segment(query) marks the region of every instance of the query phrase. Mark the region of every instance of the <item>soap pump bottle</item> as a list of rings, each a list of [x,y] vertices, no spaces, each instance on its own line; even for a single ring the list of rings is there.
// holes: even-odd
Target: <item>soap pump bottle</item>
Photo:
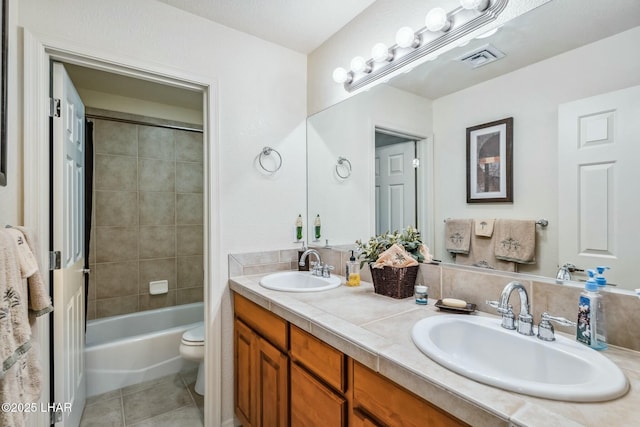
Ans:
[[[607,348],[606,325],[603,301],[598,291],[598,285],[594,277],[596,271],[592,270],[588,270],[589,278],[586,282],[585,289],[580,295],[579,302],[577,334],[576,340],[596,350],[603,350]]]
[[[319,214],[318,213],[314,221],[314,233],[316,241],[317,241],[320,239],[321,235],[321,222]]]
[[[300,265],[300,259],[301,259],[304,252],[308,249],[303,240],[302,243],[302,247],[298,252],[298,263],[297,261],[299,271],[309,271],[309,262],[305,262],[305,265],[303,266]]]
[[[346,264],[345,272],[346,282],[347,286],[355,287],[360,285],[360,268],[359,264],[354,255],[354,251],[352,249],[350,259]]]
[[[595,280],[599,288],[599,291],[604,291],[607,284],[606,278],[603,276],[604,271],[610,269],[610,267],[604,266],[598,266],[597,265],[596,270],[598,274],[595,276]]]
[[[296,228],[296,241],[300,241],[302,238],[302,233],[303,223],[302,219],[301,214],[299,214],[296,220],[296,224],[295,222]]]

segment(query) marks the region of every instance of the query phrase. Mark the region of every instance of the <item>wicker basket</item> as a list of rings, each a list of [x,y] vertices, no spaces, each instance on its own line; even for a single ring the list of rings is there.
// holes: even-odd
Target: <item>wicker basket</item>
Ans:
[[[402,299],[412,296],[414,292],[414,287],[417,276],[419,270],[419,266],[402,267],[402,268],[393,267],[373,268],[370,264],[370,269],[375,293],[398,299]]]

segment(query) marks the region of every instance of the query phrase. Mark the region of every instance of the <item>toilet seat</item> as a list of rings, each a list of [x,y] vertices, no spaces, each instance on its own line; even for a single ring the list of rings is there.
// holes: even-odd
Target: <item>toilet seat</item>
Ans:
[[[193,346],[204,346],[204,324],[203,324],[196,327],[189,329],[183,333],[181,341],[182,345]]]

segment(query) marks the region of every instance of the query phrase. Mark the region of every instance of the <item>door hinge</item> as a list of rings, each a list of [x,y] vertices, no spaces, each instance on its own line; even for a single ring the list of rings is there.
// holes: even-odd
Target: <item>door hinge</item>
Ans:
[[[420,162],[421,161],[417,158],[414,158],[412,162],[413,169],[414,168],[419,168]]]
[[[49,270],[56,270],[61,269],[61,252],[59,251],[50,251],[49,254]]]
[[[50,424],[55,424],[63,421],[63,413],[61,409],[58,409],[50,413]]]
[[[50,117],[60,117],[61,102],[60,99],[54,98],[50,98],[50,103],[49,107],[50,111],[49,113]]]

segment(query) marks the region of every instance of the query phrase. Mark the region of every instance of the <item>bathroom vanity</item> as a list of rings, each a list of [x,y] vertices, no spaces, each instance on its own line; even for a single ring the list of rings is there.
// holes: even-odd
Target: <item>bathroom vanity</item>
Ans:
[[[375,294],[372,285],[365,281],[357,288],[341,287],[323,292],[298,293],[274,291],[259,286],[260,275],[231,277],[229,286],[234,293],[234,351],[235,413],[244,425],[367,426],[387,425],[484,426],[633,425],[640,417],[639,399],[640,363],[637,352],[613,346],[603,354],[620,366],[630,383],[630,391],[620,398],[606,402],[576,404],[527,396],[482,384],[459,375],[441,366],[420,352],[411,340],[411,328],[419,319],[441,315],[433,305],[419,306],[412,299],[396,300]]]

